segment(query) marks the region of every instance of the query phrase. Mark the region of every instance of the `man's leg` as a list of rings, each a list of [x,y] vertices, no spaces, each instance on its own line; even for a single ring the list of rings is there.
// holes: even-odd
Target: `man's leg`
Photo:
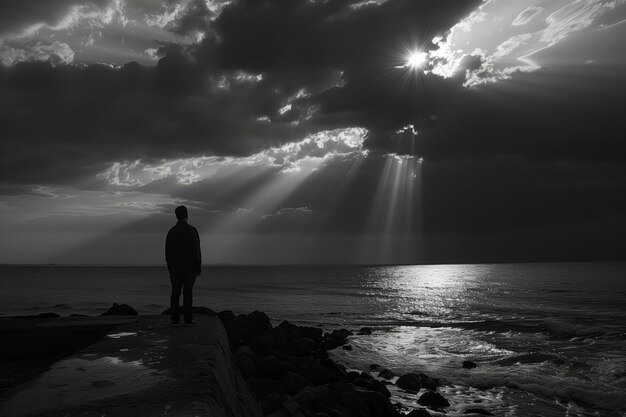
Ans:
[[[180,319],[180,309],[179,302],[181,291],[183,287],[184,279],[179,275],[175,274],[171,274],[170,279],[172,286],[171,296],[170,303],[170,309],[171,319],[172,323],[178,323]]]
[[[183,307],[184,317],[185,323],[191,323],[193,319],[192,311],[193,297],[193,287],[195,283],[196,275],[190,274],[184,277],[183,296]]]

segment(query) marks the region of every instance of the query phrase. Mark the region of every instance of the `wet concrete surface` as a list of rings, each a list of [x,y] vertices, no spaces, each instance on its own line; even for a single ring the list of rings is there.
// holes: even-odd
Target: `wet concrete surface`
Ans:
[[[259,416],[258,405],[232,363],[225,332],[218,318],[214,316],[196,317],[197,325],[193,327],[172,327],[166,316],[139,316],[130,323],[118,325],[99,341],[55,363],[45,372],[6,393],[0,408],[0,415],[15,417],[38,416],[157,416],[236,416]],[[53,320],[45,326],[64,326]],[[107,318],[94,317],[96,323]]]

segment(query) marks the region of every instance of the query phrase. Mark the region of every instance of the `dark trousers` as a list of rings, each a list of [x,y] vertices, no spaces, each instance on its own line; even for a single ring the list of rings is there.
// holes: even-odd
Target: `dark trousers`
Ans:
[[[170,305],[171,317],[172,322],[178,323],[180,319],[180,309],[179,302],[181,291],[183,292],[183,313],[185,322],[188,323],[192,321],[192,310],[193,296],[192,294],[193,288],[196,278],[195,274],[185,273],[170,273],[170,279],[172,286]]]

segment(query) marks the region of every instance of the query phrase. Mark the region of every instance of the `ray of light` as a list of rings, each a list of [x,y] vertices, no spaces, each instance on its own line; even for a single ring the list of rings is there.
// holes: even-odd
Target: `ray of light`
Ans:
[[[419,175],[419,161],[412,157],[392,155],[386,155],[378,184],[375,191],[374,200],[369,213],[367,223],[361,238],[362,242],[357,257],[357,262],[366,264],[383,263],[403,263],[415,258],[419,255],[416,250],[415,216],[421,216],[421,210],[415,211],[415,199],[420,190],[415,188],[420,182],[416,180]],[[371,242],[378,242],[374,246]]]
[[[201,230],[200,234],[207,240],[217,240],[221,242],[219,249],[210,254],[208,260],[231,259],[250,237],[250,232],[264,220],[264,216],[275,213],[283,203],[310,175],[322,163],[322,159],[316,158],[308,161],[308,169],[297,172],[278,172],[273,174],[273,179],[255,190],[240,203],[243,210],[234,211],[226,214],[220,221],[207,230]]]

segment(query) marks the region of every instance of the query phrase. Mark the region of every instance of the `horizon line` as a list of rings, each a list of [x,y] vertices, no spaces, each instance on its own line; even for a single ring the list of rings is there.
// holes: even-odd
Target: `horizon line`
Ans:
[[[539,264],[562,263],[626,263],[626,260],[621,259],[608,259],[604,260],[537,260],[515,261],[493,261],[471,262],[439,262],[411,263],[373,263],[369,264],[365,263],[285,263],[281,264],[275,263],[214,263],[202,264],[202,267],[323,267],[327,266],[344,267],[374,267],[397,266],[423,266],[446,265],[482,265],[505,264]],[[135,267],[139,268],[154,267],[161,267],[166,268],[166,264],[95,264],[87,263],[83,264],[45,263],[0,263],[0,267]]]

